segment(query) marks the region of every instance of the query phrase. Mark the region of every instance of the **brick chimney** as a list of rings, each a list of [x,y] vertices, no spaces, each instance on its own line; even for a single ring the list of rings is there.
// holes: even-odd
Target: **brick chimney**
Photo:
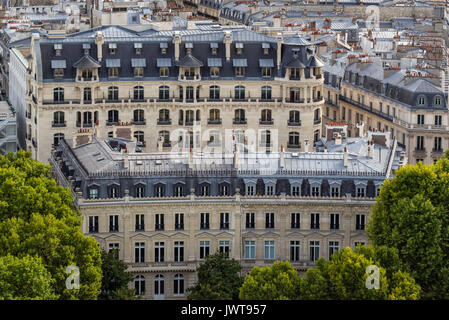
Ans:
[[[91,129],[87,129],[81,128],[73,135],[73,148],[74,148],[81,145],[92,143],[93,133]]]

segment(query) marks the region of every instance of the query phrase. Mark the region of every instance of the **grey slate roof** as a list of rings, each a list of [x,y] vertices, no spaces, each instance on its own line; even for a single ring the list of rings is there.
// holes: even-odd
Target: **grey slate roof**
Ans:
[[[189,53],[177,62],[177,65],[183,67],[199,67],[203,66],[203,63],[192,55],[192,54]]]
[[[73,62],[73,67],[76,68],[98,68],[102,65],[90,56],[88,55],[84,55],[84,56],[74,63]]]
[[[52,60],[51,63],[51,68],[54,69],[59,68],[57,69],[62,68],[66,68],[66,60]]]

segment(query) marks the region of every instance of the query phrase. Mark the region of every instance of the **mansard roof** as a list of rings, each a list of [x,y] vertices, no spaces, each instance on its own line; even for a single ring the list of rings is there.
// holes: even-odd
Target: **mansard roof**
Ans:
[[[75,68],[100,68],[101,66],[102,65],[90,56],[91,55],[86,54],[73,64],[74,69]]]

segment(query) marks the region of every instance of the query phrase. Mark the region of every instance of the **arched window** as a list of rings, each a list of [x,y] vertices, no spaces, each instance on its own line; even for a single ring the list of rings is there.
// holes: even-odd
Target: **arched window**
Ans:
[[[55,147],[59,145],[59,141],[64,138],[64,134],[62,133],[55,133],[54,135],[54,139],[53,143]]]
[[[188,125],[192,125],[194,120],[194,111],[192,110],[186,110],[185,115],[185,124]]]
[[[137,109],[133,111],[133,120],[134,124],[138,124],[137,125],[141,124],[145,124],[145,121],[144,110],[141,109]]]
[[[63,102],[64,100],[64,89],[59,87],[54,89],[54,101],[57,102]]]
[[[159,116],[158,120],[159,124],[169,124],[170,122],[170,111],[167,109],[160,109],[159,112]]]
[[[220,117],[220,110],[218,109],[211,109],[209,112],[209,122],[212,123],[217,123],[221,120]]]
[[[58,112],[54,112],[53,126],[58,127],[66,126],[65,125],[65,121],[64,112],[60,111],[56,111]]]
[[[133,99],[136,100],[140,100],[140,101],[144,100],[144,87],[142,86],[135,86],[133,89]]]
[[[442,101],[443,101],[441,96],[440,95],[436,95],[434,98],[434,106],[442,106]]]
[[[154,296],[155,298],[159,297],[159,298],[164,296],[164,276],[159,274],[155,276],[154,281]]]
[[[198,110],[196,110],[196,121],[200,121],[201,119],[201,112],[198,108]]]
[[[119,196],[118,187],[114,185],[109,187],[109,198],[118,198]]]
[[[159,99],[162,100],[168,100],[169,98],[169,87],[167,86],[160,86],[159,89]]]
[[[216,100],[220,99],[220,88],[218,86],[214,85],[211,85],[209,89],[209,98],[212,100]]]
[[[176,274],[174,277],[174,284],[173,291],[174,295],[184,295],[184,276],[181,274]]]
[[[246,123],[245,110],[243,109],[236,109],[235,112],[234,124],[235,123],[239,124],[237,123],[243,124],[241,123]]]
[[[288,124],[291,125],[299,125],[301,124],[300,117],[300,112],[297,110],[293,110],[289,111],[289,120]]]
[[[108,100],[111,101],[118,101],[119,97],[118,93],[119,91],[118,87],[114,86],[112,86],[108,88]]]
[[[92,125],[92,112],[88,111],[84,112],[83,113],[83,127],[91,127]]]
[[[271,86],[263,86],[261,90],[261,99],[264,100],[271,100],[272,98],[272,90]]]
[[[145,293],[145,279],[143,275],[139,275],[135,277],[134,283],[135,287],[136,295],[140,295]]]
[[[289,135],[288,148],[299,148],[300,146],[300,136],[298,132],[290,132]]]
[[[141,144],[145,145],[144,132],[142,131],[135,131],[133,137],[134,135],[134,137],[137,141],[138,142],[143,143]]]
[[[272,113],[270,109],[263,109],[261,112],[261,118],[260,120],[261,124],[267,124],[272,123]]]
[[[236,86],[235,87],[235,93],[234,95],[236,100],[241,100],[245,99],[245,87],[240,85]]]
[[[108,125],[111,125],[116,123],[119,122],[119,111],[117,110],[109,110],[108,113]]]

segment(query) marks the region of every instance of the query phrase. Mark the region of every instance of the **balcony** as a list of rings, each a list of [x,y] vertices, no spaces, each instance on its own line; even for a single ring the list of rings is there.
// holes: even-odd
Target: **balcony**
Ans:
[[[70,100],[44,100],[43,103],[44,105],[48,105],[65,104],[70,104]]]
[[[179,81],[200,81],[201,79],[201,78],[200,74],[191,75],[181,74],[178,78]]]
[[[95,75],[90,76],[92,77],[87,77],[77,76],[76,81],[79,82],[96,82],[98,81],[98,77]]]
[[[321,119],[314,119],[314,125],[317,125],[321,123]]]
[[[267,120],[269,119],[260,119],[259,122],[260,125],[273,125],[273,120],[271,119]]]
[[[301,120],[296,120],[298,121],[292,120],[288,120],[288,126],[301,126]]]
[[[364,110],[376,115],[384,119],[389,121],[393,121],[393,117],[388,114],[382,112],[374,109],[361,103],[346,97],[343,95],[339,95],[339,100],[342,101],[343,101]]]
[[[83,128],[89,128],[93,126],[93,123],[91,122],[83,122]]]
[[[323,100],[323,97],[314,97],[313,100],[313,102],[318,102]]]
[[[132,121],[133,125],[146,125],[146,120],[144,119],[142,120],[134,120]]]
[[[135,228],[135,231],[144,231],[145,229],[144,225],[142,224],[137,224]]]
[[[301,144],[300,142],[298,143],[289,143],[287,144],[287,148],[292,149],[297,149],[301,148]]]
[[[171,119],[158,119],[157,121],[157,125],[171,125]]]
[[[286,99],[286,103],[304,103],[305,101],[305,99],[303,98],[299,99]]]
[[[59,121],[59,122],[52,121],[52,127],[55,128],[66,127],[66,121],[61,121],[63,122]]]
[[[417,148],[419,147],[415,148],[413,153],[414,153],[415,156],[420,157],[425,157],[426,153],[426,149],[424,148]]]
[[[234,118],[233,120],[233,124],[236,125],[245,125],[247,124],[247,120],[245,117],[244,119],[240,118]]]
[[[115,120],[111,119],[108,119],[106,122],[106,126],[112,126],[118,123],[119,122],[121,121],[119,119]]]
[[[222,120],[220,119],[208,119],[208,124],[213,125],[218,125],[222,124]]]

